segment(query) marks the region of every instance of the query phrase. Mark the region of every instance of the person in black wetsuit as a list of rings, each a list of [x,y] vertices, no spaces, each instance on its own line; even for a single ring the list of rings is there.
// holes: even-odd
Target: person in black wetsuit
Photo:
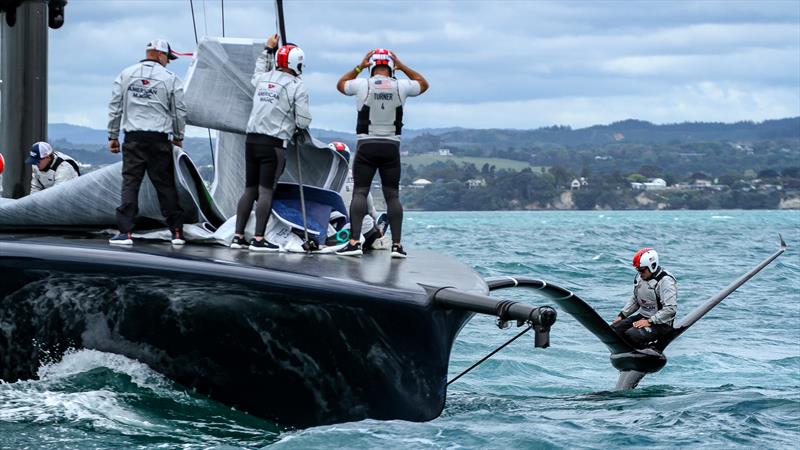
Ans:
[[[643,348],[652,345],[659,339],[672,331],[672,326],[677,310],[677,286],[676,279],[659,265],[658,253],[653,248],[643,248],[634,255],[633,264],[638,273],[634,281],[634,294],[611,324],[615,332],[636,348]]]
[[[392,258],[405,258],[406,254],[401,243],[403,209],[399,199],[399,184],[401,172],[400,157],[400,138],[403,115],[403,106],[407,97],[417,96],[425,92],[430,86],[424,77],[401,62],[394,53],[384,49],[377,49],[368,53],[359,65],[342,76],[337,84],[337,89],[343,94],[356,97],[358,105],[357,128],[357,149],[353,165],[354,189],[350,210],[351,229],[352,233],[349,244],[336,252],[341,256],[362,256],[360,240],[363,216],[367,213],[367,198],[375,173],[379,172],[384,197],[386,201],[392,240]],[[370,79],[357,79],[360,71],[370,67]],[[394,77],[396,69],[403,72],[410,78],[398,80]]]
[[[278,48],[279,36],[275,34],[267,40],[265,48],[257,60],[251,82],[254,87],[253,104],[248,121],[245,154],[245,189],[237,204],[235,233],[230,245],[232,249],[248,249],[255,252],[280,252],[279,246],[266,240],[264,236],[272,208],[273,194],[285,166],[285,151],[288,142],[298,129],[307,129],[311,122],[308,93],[301,76],[305,62],[304,52],[294,44],[286,44]],[[245,230],[255,202],[255,233],[249,245],[245,239]]]

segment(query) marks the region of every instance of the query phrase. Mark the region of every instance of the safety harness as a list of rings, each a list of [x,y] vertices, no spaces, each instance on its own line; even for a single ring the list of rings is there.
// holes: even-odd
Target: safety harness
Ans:
[[[74,169],[78,176],[81,175],[79,166],[74,160],[61,158],[60,156],[56,156],[56,157],[49,170],[57,171],[58,167],[64,162],[68,163]]]

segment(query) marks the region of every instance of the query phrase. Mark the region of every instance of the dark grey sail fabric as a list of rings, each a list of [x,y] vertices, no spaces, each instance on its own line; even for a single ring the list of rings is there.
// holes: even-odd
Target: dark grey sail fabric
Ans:
[[[299,184],[301,170],[303,184],[339,192],[343,187],[348,175],[348,161],[339,153],[328,148],[326,144],[312,137],[307,131],[303,131],[299,149],[300,161],[300,172],[298,168],[298,153],[293,144],[286,149],[286,168],[279,180],[281,182]],[[214,157],[215,165],[215,175],[210,190],[215,203],[220,211],[227,217],[235,215],[236,204],[244,189],[245,167],[244,155],[245,149],[245,135],[220,131],[217,135],[217,144]]]
[[[215,175],[210,190],[218,209],[228,217],[234,216],[236,204],[244,189],[245,162],[244,157],[246,127],[252,107],[253,86],[250,82],[257,58],[264,49],[264,41],[249,39],[207,37],[200,42],[186,78],[184,98],[188,109],[187,124],[218,130],[215,154]],[[327,148],[327,143],[311,137],[308,131],[300,133],[300,160],[303,183],[310,186],[339,191],[346,181],[348,164],[342,155]],[[298,161],[294,145],[289,145],[286,152],[287,165],[280,182],[299,183]]]
[[[63,227],[116,227],[115,211],[120,202],[122,176],[121,171],[122,163],[119,162],[34,194],[15,200],[11,200],[0,203],[0,228],[17,228],[24,227],[28,229]],[[181,207],[184,209],[184,222],[189,223],[208,222],[216,227],[226,220],[223,215],[215,206],[195,166],[189,158],[181,149],[176,147],[174,151],[176,179]],[[139,217],[163,222],[155,190],[146,176],[139,192]]]
[[[206,128],[244,134],[252,106],[253,87],[251,82],[256,60],[264,49],[265,42],[251,39],[206,37],[199,43],[186,77],[184,100],[187,106],[187,123]]]
[[[292,142],[286,150],[286,167],[278,182],[283,183],[299,184],[301,172],[303,185],[329,190],[338,193],[343,187],[348,175],[348,162],[343,155],[328,148],[326,144],[310,136],[307,131],[303,131],[299,138],[299,153]],[[244,190],[245,166],[244,158],[245,136],[237,133],[219,132],[215,152],[215,176],[211,188],[211,195],[216,206],[229,220],[208,239],[223,244],[229,243],[233,236],[236,205]],[[266,233],[266,238],[286,251],[303,252],[302,246],[303,240],[291,232],[293,228],[276,216],[273,210]],[[251,217],[245,230],[245,235],[249,240],[254,231],[254,221]],[[335,247],[322,249],[323,253],[336,251]],[[335,212],[330,219],[338,218]]]

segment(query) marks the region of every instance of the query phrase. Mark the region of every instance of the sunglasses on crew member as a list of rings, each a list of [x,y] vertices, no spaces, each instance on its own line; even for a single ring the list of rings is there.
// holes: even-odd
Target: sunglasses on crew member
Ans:
[[[650,269],[646,267],[640,267],[635,269],[640,273],[642,273]]]

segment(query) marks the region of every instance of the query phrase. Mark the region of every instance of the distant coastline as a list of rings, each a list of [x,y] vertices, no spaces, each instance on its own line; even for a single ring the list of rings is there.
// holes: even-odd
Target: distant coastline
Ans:
[[[401,198],[406,209],[428,211],[572,210],[649,210],[800,209],[800,116],[759,122],[655,124],[635,119],[578,129],[560,125],[530,130],[448,128],[444,129],[404,130],[402,147],[403,175],[401,181]],[[48,128],[51,144],[85,164],[86,172],[120,160],[106,150],[106,131],[67,124],[51,124]],[[208,138],[187,138],[183,146],[208,182],[213,178],[212,149],[215,144]],[[355,148],[355,134],[312,129],[313,136],[325,142],[339,140]],[[376,192],[375,199],[380,205],[382,196]],[[380,184],[376,177],[374,186],[379,189]]]

